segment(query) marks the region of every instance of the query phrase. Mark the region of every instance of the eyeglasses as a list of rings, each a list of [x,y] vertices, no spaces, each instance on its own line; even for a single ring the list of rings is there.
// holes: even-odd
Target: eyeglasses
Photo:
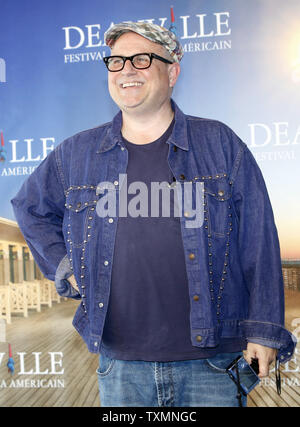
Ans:
[[[152,62],[153,58],[157,59],[168,64],[172,64],[172,62],[164,58],[153,53],[140,53],[132,56],[115,56],[103,57],[103,61],[104,61],[107,68],[110,72],[116,72],[120,71],[124,68],[126,60],[130,60],[130,61],[134,68],[139,69],[146,69],[150,67]]]

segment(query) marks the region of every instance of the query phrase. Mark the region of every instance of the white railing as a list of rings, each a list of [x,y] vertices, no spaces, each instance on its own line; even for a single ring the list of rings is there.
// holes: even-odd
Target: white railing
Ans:
[[[21,313],[24,317],[28,317],[29,310],[35,310],[40,313],[42,305],[46,305],[51,308],[53,302],[60,303],[61,298],[57,293],[54,284],[48,280],[44,279],[45,280],[25,281],[18,283],[13,283],[11,282],[7,285],[0,286],[0,318],[4,318],[9,325],[12,321],[12,317]]]

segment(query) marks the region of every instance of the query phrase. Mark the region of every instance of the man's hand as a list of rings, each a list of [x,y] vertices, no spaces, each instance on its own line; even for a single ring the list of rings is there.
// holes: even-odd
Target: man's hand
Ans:
[[[69,281],[71,285],[75,290],[79,292],[78,286],[74,275],[71,275],[67,280]]]
[[[247,346],[247,349],[244,355],[245,358],[248,363],[251,364],[251,358],[258,358],[259,368],[259,372],[258,376],[261,378],[265,377],[269,375],[269,365],[276,359],[277,350],[269,347],[262,346],[262,345],[249,342]]]

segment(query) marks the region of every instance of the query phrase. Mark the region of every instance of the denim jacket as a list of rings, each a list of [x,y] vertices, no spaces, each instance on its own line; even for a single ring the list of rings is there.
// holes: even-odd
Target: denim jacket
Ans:
[[[262,174],[247,146],[225,125],[219,122],[185,115],[172,100],[172,106],[175,112],[175,124],[172,133],[167,142],[169,146],[168,164],[177,182],[204,182],[204,219],[202,227],[190,228],[185,225],[188,220],[184,215],[180,218],[190,296],[190,336],[192,345],[199,347],[216,347],[223,338],[255,342],[277,348],[279,360],[283,363],[291,358],[296,342],[294,336],[284,328],[284,291],[278,237],[271,206]],[[120,189],[119,175],[127,173],[128,153],[121,140],[122,113],[120,111],[111,122],[68,138],[54,149],[28,178],[12,202],[15,214],[21,230],[36,261],[46,278],[53,280],[60,295],[81,300],[72,323],[86,343],[90,352],[99,352],[104,324],[109,301],[111,274],[118,216],[102,218],[97,215],[97,203],[101,195],[97,188],[98,184],[107,181],[113,184],[117,197]],[[79,288],[79,292],[72,287],[67,279],[74,273]]]

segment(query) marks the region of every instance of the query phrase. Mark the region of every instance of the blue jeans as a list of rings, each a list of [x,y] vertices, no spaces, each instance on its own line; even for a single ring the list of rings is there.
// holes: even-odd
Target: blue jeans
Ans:
[[[237,393],[237,388],[226,372],[226,368],[240,353],[224,353],[209,359],[204,359],[164,362],[129,361],[112,359],[100,353],[99,366],[97,371],[100,397],[100,403],[102,407],[206,407],[231,407],[238,406]],[[247,398],[243,396],[243,407],[247,404]]]

